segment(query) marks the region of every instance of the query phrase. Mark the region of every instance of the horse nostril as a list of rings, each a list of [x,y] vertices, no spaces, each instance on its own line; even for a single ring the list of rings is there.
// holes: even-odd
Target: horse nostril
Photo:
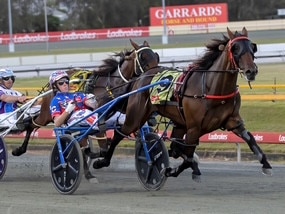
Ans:
[[[254,81],[255,79],[256,73],[257,75],[257,70],[249,70],[245,71],[245,74],[248,80],[250,81]]]
[[[252,72],[249,70],[248,70],[244,73],[247,75],[251,75]]]

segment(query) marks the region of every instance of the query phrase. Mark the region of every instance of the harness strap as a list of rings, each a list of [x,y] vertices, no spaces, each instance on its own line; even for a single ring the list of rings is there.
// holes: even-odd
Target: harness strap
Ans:
[[[242,40],[249,40],[249,38],[244,36],[240,37],[238,37],[231,40],[229,42],[228,49],[229,47],[230,60],[234,66],[234,68],[240,70],[240,69],[236,61],[235,60],[232,52],[231,49],[235,41]]]
[[[112,99],[115,99],[115,95],[113,94],[111,89],[107,86],[106,85],[106,90],[109,95]]]
[[[225,95],[205,95],[207,94],[201,95],[186,95],[184,94],[183,96],[191,98],[200,99],[209,99],[220,100],[229,99],[237,95],[238,93],[239,95],[239,91],[237,87],[237,90],[229,94]]]
[[[34,126],[35,124],[35,126],[41,128],[39,127],[44,127],[44,126],[37,124],[34,120],[34,118],[32,118],[32,122]]]
[[[136,66],[137,64],[139,68],[141,73],[144,73],[145,72],[142,66],[141,65],[138,55],[139,52],[143,50],[147,50],[147,49],[151,50],[150,47],[143,47],[141,48],[137,49],[139,50],[135,50],[135,56],[136,54],[134,66],[135,71],[136,71]],[[138,75],[136,72],[134,72],[137,74]]]
[[[120,66],[118,63],[118,68],[117,69],[120,76],[125,83],[128,83],[129,82],[123,75],[120,68]]]
[[[240,93],[239,92],[238,87],[237,90],[230,94],[226,95],[204,95],[204,98],[209,99],[228,99],[233,97],[237,95],[236,94]]]

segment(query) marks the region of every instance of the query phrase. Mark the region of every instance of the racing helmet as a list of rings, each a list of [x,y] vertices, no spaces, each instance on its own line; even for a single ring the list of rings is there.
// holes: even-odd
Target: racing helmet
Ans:
[[[7,77],[15,77],[14,72],[12,70],[8,69],[2,69],[4,68],[0,69],[0,76],[1,80],[4,76],[4,78]]]
[[[64,77],[66,77],[69,81],[69,77],[68,75],[65,71],[61,70],[57,70],[53,72],[52,73],[49,78],[49,82],[52,87],[55,83],[57,81]]]

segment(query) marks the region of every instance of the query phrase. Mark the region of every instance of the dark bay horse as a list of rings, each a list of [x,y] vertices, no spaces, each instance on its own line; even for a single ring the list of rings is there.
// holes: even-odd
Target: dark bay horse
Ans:
[[[95,94],[100,107],[101,106],[106,103],[119,96],[124,94],[129,91],[132,84],[141,74],[150,69],[158,67],[159,57],[157,53],[153,52],[148,43],[144,41],[143,45],[139,45],[130,39],[130,41],[134,49],[132,50],[125,50],[114,54],[114,56],[104,60],[104,62],[98,69],[94,71],[87,85],[86,84],[85,92]],[[119,61],[115,59],[119,56]]]
[[[105,59],[98,69],[91,72],[91,75],[88,75],[88,80],[83,89],[86,93],[94,93],[96,96],[100,106],[109,101],[115,97],[126,93],[130,84],[132,79],[138,76],[146,70],[153,68],[158,66],[159,59],[157,54],[153,52],[146,41],[140,46],[131,40],[130,41],[134,49],[130,51],[126,50],[115,54],[109,58]],[[51,101],[54,96],[52,93],[42,98],[41,110],[39,115],[34,118],[29,118],[24,121],[24,130],[26,133],[24,141],[20,147],[13,149],[12,154],[15,156],[19,156],[25,153],[27,149],[30,138],[34,130],[43,127],[52,122],[49,106]],[[72,69],[67,72],[70,77],[79,70],[76,69]],[[102,141],[98,140],[99,145],[104,147],[106,142],[104,139]],[[42,92],[49,90],[49,84],[43,87]],[[98,135],[99,138],[101,135]]]
[[[142,45],[139,45],[130,39],[130,42],[134,49],[130,50],[124,49],[126,50],[114,54],[113,57],[104,60],[102,65],[94,72],[85,88],[85,93],[91,93],[95,95],[98,102],[99,107],[105,104],[115,98],[128,92],[132,86],[134,82],[141,74],[150,69],[158,67],[159,59],[159,55],[152,50],[149,45],[145,40]],[[112,110],[109,115],[118,111],[125,113],[126,105],[128,100],[127,98],[116,105],[116,108]],[[107,140],[105,141],[98,142],[101,149],[105,150],[109,148],[108,147],[109,142]],[[103,139],[107,137],[101,133],[100,138]],[[105,121],[100,121],[99,124],[104,124]],[[115,59],[119,56],[119,61]],[[104,125],[102,129],[104,132]]]
[[[120,131],[115,131],[109,150],[103,159],[96,160],[92,166],[96,169],[109,166],[115,148],[123,138],[123,134],[128,135],[138,129],[144,124],[151,113],[156,112],[163,116],[172,120],[175,125],[171,136],[179,140],[173,140],[171,144],[170,155],[176,158],[183,157],[183,162],[178,167],[165,169],[162,173],[166,176],[170,176],[177,177],[181,172],[190,167],[193,170],[192,175],[193,180],[199,181],[201,173],[198,166],[198,162],[193,158],[196,147],[199,143],[199,138],[203,135],[218,129],[225,129],[231,131],[246,141],[249,147],[256,156],[262,165],[262,170],[264,174],[271,175],[272,169],[267,160],[266,156],[256,142],[253,136],[245,127],[239,112],[241,104],[241,99],[237,84],[238,73],[242,73],[248,81],[254,81],[258,71],[256,64],[254,62],[254,54],[256,51],[256,45],[249,39],[247,30],[243,28],[241,33],[231,31],[227,29],[228,36],[224,36],[222,40],[215,39],[207,45],[205,54],[194,63],[194,68],[185,72],[182,79],[173,83],[176,87],[176,91],[173,93],[172,102],[176,100],[176,105],[170,104],[163,102],[159,104],[152,104],[149,91],[133,95],[129,98],[126,113],[126,120]],[[149,70],[140,76],[133,86],[132,90],[145,86],[150,84],[154,76],[166,70],[166,68],[161,67]],[[158,92],[165,91],[170,94],[170,85],[154,89]],[[168,71],[161,79],[165,78],[172,79],[168,75]],[[185,141],[181,142],[183,137],[185,133]]]

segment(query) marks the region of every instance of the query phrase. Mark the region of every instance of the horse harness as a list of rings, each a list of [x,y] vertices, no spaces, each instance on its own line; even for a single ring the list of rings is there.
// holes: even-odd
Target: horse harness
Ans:
[[[200,70],[194,65],[192,65],[188,67],[187,71],[182,74],[177,81],[174,94],[177,101],[179,110],[185,121],[185,118],[182,105],[182,101],[183,97],[187,97],[197,99],[205,99],[218,100],[222,103],[220,104],[224,104],[227,102],[224,100],[230,99],[237,96],[235,95],[239,94],[239,92],[238,85],[236,88],[232,93],[224,95],[211,95],[204,93],[205,89],[205,84],[202,84],[202,94],[198,95],[189,95],[185,94],[186,86],[187,81],[188,81],[193,73],[194,72],[203,72],[203,74],[207,72],[224,72],[226,71],[214,71]],[[238,37],[231,40],[229,40],[228,47],[230,62],[234,67],[234,70],[230,70],[226,72],[237,73],[240,73],[241,70],[238,65],[232,51],[232,48],[235,42],[241,40],[247,40],[249,41],[248,37],[242,36],[243,37]],[[252,54],[257,51],[256,44],[253,44],[253,52]],[[205,75],[204,74],[203,76],[203,83],[205,83]],[[241,55],[245,52],[243,52],[239,54]]]
[[[133,58],[129,56],[125,56],[125,60],[134,60],[134,73],[135,75],[129,79],[126,78],[121,70],[121,64],[119,63],[117,67],[117,70],[119,74],[119,76],[111,76],[109,72],[107,77],[108,77],[105,87],[107,93],[110,98],[115,99],[116,95],[111,91],[113,91],[118,88],[122,87],[128,84],[129,84],[128,89],[131,88],[132,83],[131,85],[130,83],[134,82],[141,74],[145,72],[145,66],[147,65],[143,65],[140,61],[140,55],[141,51],[146,50],[153,50],[149,47],[142,47],[137,50],[133,50],[134,54],[135,52],[135,57]],[[110,87],[111,83],[110,79],[112,78],[110,77],[114,77],[121,78],[124,82],[124,84],[111,88]],[[91,84],[92,85],[95,87],[97,79],[101,76],[97,75],[96,76],[95,75]],[[88,88],[88,91],[90,91],[90,83]],[[139,72],[137,71],[138,69],[139,71]],[[138,67],[139,69],[136,68]]]

